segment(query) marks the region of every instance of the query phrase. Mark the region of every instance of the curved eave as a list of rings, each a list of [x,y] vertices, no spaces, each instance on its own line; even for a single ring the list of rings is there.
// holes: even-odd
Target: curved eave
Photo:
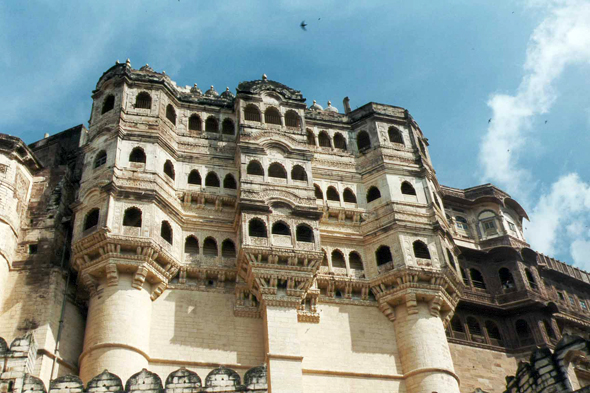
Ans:
[[[512,208],[512,209],[518,213],[520,217],[523,217],[530,221],[529,217],[524,209],[518,202],[513,199],[509,197],[505,197],[503,203],[504,201],[505,206]]]

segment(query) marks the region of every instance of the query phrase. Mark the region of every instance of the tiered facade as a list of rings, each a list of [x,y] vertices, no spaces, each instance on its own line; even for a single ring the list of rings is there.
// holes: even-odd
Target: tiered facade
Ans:
[[[508,195],[490,184],[461,190],[439,185],[430,159],[427,140],[415,120],[402,108],[372,102],[352,111],[346,98],[342,114],[333,106],[308,105],[300,92],[267,78],[241,83],[234,93],[178,86],[164,73],[155,72],[148,66],[133,70],[129,61],[112,67],[98,80],[88,129],[80,125],[27,146],[17,138],[2,135],[0,141],[0,336],[17,340],[15,347],[0,344],[0,356],[5,359],[1,386],[17,391],[67,390],[106,391],[162,390],[206,391],[458,393],[475,391],[502,392],[506,387],[504,376],[516,373],[519,360],[527,359],[536,346],[554,347],[564,333],[589,336],[590,275],[530,249],[522,233],[526,211]],[[589,380],[582,355],[572,357],[569,375],[572,388],[583,387]]]

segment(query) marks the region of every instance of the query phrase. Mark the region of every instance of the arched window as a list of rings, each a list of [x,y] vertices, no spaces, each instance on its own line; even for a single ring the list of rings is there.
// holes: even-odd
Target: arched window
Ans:
[[[469,316],[466,320],[467,325],[471,336],[483,336],[482,332],[481,327],[477,319],[471,316]]]
[[[389,247],[384,245],[382,245],[375,252],[377,264],[379,266],[393,261],[392,255]]]
[[[174,108],[171,104],[168,104],[166,108],[166,117],[172,124],[176,125],[176,112]]]
[[[358,133],[357,138],[357,147],[359,151],[360,152],[364,150],[369,149],[371,146],[371,142],[369,134],[365,131],[362,131]]]
[[[334,146],[336,149],[347,150],[346,140],[342,134],[338,132],[334,134]]]
[[[206,119],[205,126],[205,131],[208,132],[212,132],[216,133],[219,132],[219,128],[218,121],[215,117],[211,116],[210,116]]]
[[[189,235],[185,240],[185,246],[184,251],[186,254],[197,255],[199,254],[199,243],[197,238],[192,235]]]
[[[281,117],[280,113],[277,109],[273,107],[270,107],[266,109],[265,114],[265,123],[270,124],[281,125]]]
[[[175,174],[174,167],[171,161],[170,160],[166,160],[166,161],[163,168],[164,173],[171,179],[174,180],[175,178]]]
[[[544,319],[542,322],[547,335],[551,340],[556,340],[557,338],[555,332],[552,327],[550,322],[548,320]]]
[[[292,169],[291,176],[292,180],[301,181],[307,181],[307,175],[305,169],[300,165],[294,165]]]
[[[318,136],[318,140],[320,148],[321,147],[326,147],[330,148],[331,146],[331,142],[330,137],[326,131],[321,131]]]
[[[304,242],[313,243],[314,241],[313,229],[309,226],[305,224],[299,224],[296,229],[296,240],[299,242]]]
[[[237,188],[237,184],[235,179],[233,175],[231,174],[227,174],[224,179],[223,186],[223,188],[228,189],[235,189]]]
[[[260,162],[256,161],[257,160],[254,160],[250,161],[247,167],[247,174],[252,175],[263,176],[264,172]]]
[[[309,129],[307,129],[306,132],[307,144],[313,146],[317,145],[316,144],[315,141],[315,137],[313,132]]]
[[[450,265],[452,269],[456,270],[456,264],[455,259],[452,253],[448,248],[447,251],[447,256],[449,261],[449,265]]]
[[[152,99],[149,93],[145,92],[140,92],[136,97],[136,99],[135,108],[140,109],[151,109],[152,101]]]
[[[423,242],[419,240],[417,240],[413,242],[413,247],[414,255],[416,258],[427,259],[431,259],[431,258],[427,245]]]
[[[483,277],[480,271],[476,269],[472,268],[471,270],[470,268],[470,275],[472,283],[475,288],[484,289],[486,289],[486,285]]]
[[[332,257],[332,267],[335,268],[346,268],[346,264],[345,261],[344,256],[341,251],[337,250],[333,250],[331,255]]]
[[[123,226],[137,227],[141,227],[142,223],[142,211],[136,207],[132,207],[125,210],[124,215],[123,222]]]
[[[405,181],[401,183],[401,190],[402,194],[407,195],[412,195],[416,196],[416,192],[414,188],[409,182]]]
[[[489,337],[492,345],[502,345],[502,341],[503,341],[501,333],[496,323],[490,320],[486,320],[485,327]]]
[[[96,208],[91,210],[90,211],[85,217],[85,219],[83,229],[85,231],[89,229],[97,226],[99,221],[99,217],[100,209]]]
[[[281,221],[278,221],[273,224],[272,229],[272,234],[275,235],[282,235],[289,236],[292,234],[288,225]]]
[[[140,147],[137,147],[133,148],[129,156],[129,161],[131,162],[142,163],[146,163],[146,156],[144,150]]]
[[[203,255],[210,257],[217,257],[218,255],[217,243],[215,239],[211,237],[207,237],[204,241],[203,246]]]
[[[496,214],[489,210],[480,213],[478,217],[483,231],[487,236],[492,235],[497,235],[496,220]]]
[[[300,127],[300,118],[296,112],[292,110],[290,110],[286,112],[285,117],[285,124],[287,127],[296,128]]]
[[[378,188],[374,186],[373,186],[369,188],[369,189],[366,196],[367,202],[368,203],[369,203],[377,199],[381,198],[381,194]]]
[[[264,223],[261,219],[255,218],[254,218],[249,221],[249,236],[254,237],[259,237],[266,238],[267,236],[267,232],[266,227]]]
[[[260,112],[255,104],[248,104],[244,109],[244,119],[248,121],[261,122],[261,117]]]
[[[194,131],[201,131],[202,129],[202,121],[199,115],[195,114],[194,114],[190,116],[189,121],[189,130]]]
[[[526,345],[530,345],[534,344],[534,338],[532,337],[532,333],[528,324],[524,319],[518,319],[515,324],[515,329],[519,340],[521,345],[525,346]]]
[[[404,144],[403,137],[400,130],[396,127],[391,126],[388,131],[389,141],[393,143],[395,143]]]
[[[355,195],[351,189],[350,188],[346,188],[343,192],[343,201],[349,203],[357,203],[357,200]]]
[[[525,274],[530,287],[534,290],[537,290],[538,288],[536,281],[530,269],[526,268],[525,269]]]
[[[198,170],[194,169],[189,173],[188,180],[188,184],[201,185],[202,181],[200,174]]]
[[[469,237],[469,226],[466,219],[464,217],[460,216],[456,216],[455,219],[457,228],[459,233],[465,236]]]
[[[323,200],[323,193],[320,187],[316,184],[314,184],[314,188],[315,198],[318,199]]]
[[[426,153],[426,149],[424,144],[421,139],[418,139],[418,142],[420,150],[425,157],[427,156]]]
[[[108,95],[103,102],[102,110],[101,114],[104,114],[114,109],[115,98],[114,95]]]
[[[222,257],[227,258],[235,258],[236,256],[236,252],[235,245],[233,241],[229,239],[227,239],[222,242],[222,252],[221,250]]]
[[[355,251],[353,251],[349,253],[349,263],[350,269],[359,270],[364,270],[363,265],[362,259],[359,253]]]
[[[161,225],[161,229],[160,236],[170,244],[173,244],[173,235],[172,228],[169,222],[167,221],[162,221]]]
[[[215,172],[209,172],[206,177],[205,182],[205,186],[210,187],[220,187],[220,181],[218,177]]]
[[[339,194],[335,187],[331,186],[329,186],[327,190],[327,200],[332,201],[338,201],[339,203],[340,199]]]
[[[287,179],[287,174],[285,168],[280,164],[275,162],[270,165],[268,169],[268,177]]]
[[[106,151],[102,150],[96,155],[94,162],[94,168],[98,168],[106,164],[107,159],[107,155]]]
[[[509,269],[504,267],[504,268],[499,269],[498,273],[502,288],[506,290],[512,289],[515,288],[515,283],[512,275]]]
[[[235,133],[235,128],[234,123],[231,119],[227,118],[223,120],[222,127],[222,134],[225,135],[234,135]]]

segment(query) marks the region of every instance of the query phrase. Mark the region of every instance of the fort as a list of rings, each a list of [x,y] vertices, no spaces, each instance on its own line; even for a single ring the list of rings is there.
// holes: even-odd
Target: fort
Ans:
[[[251,392],[294,393],[434,393],[537,393],[589,391],[590,274],[531,249],[523,234],[524,208],[507,193],[488,183],[463,190],[439,184],[430,156],[428,140],[407,109],[372,102],[352,110],[346,97],[341,112],[329,102],[325,109],[314,101],[309,107],[301,92],[267,78],[240,83],[235,92],[179,86],[166,74],[145,66],[134,70],[129,61],[115,64],[101,76],[92,95],[93,103],[88,127],[76,126],[28,145],[18,138],[0,133],[0,337],[0,393],[140,392],[145,393]]]

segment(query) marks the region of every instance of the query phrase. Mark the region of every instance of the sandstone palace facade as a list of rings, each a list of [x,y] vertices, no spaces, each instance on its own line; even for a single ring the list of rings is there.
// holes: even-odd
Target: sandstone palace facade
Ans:
[[[386,393],[550,392],[530,387],[558,383],[567,391],[583,390],[590,381],[585,340],[590,332],[590,274],[531,250],[523,234],[524,209],[506,193],[490,184],[460,190],[439,184],[430,157],[427,137],[406,109],[371,102],[352,111],[346,98],[341,113],[333,106],[308,105],[300,92],[267,78],[238,84],[236,93],[177,86],[164,72],[158,74],[147,65],[137,70],[128,61],[108,69],[97,82],[88,129],[80,125],[28,145],[11,135],[0,135],[0,337],[0,392],[158,392]]]

